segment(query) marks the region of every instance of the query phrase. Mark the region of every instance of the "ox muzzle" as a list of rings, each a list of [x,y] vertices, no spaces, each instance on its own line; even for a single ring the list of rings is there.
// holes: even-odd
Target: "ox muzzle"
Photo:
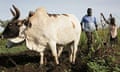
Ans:
[[[13,42],[10,40],[8,40],[5,46],[7,47],[5,48],[12,48],[12,47],[20,45],[24,43],[26,41],[24,40],[18,43]]]
[[[18,38],[8,39],[6,44],[5,47],[7,48],[11,48],[15,46],[23,44],[25,42],[25,38],[21,38],[17,37]],[[1,34],[0,39],[4,39],[4,36],[2,35]]]

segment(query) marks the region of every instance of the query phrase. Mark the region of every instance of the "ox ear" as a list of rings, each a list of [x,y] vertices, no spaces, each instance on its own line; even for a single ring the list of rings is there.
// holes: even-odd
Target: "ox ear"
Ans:
[[[32,27],[32,25],[30,21],[28,20],[24,20],[24,25],[28,27]]]
[[[30,11],[28,17],[30,17],[34,15],[34,12],[32,11]]]

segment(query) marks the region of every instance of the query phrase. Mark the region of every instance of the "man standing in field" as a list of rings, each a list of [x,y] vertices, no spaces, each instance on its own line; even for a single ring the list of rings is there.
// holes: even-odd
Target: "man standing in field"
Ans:
[[[87,38],[87,44],[88,48],[87,51],[89,52],[90,49],[92,45],[93,35],[93,31],[97,30],[97,28],[96,17],[92,16],[92,8],[88,8],[87,10],[87,14],[84,16],[83,17],[81,23],[82,29],[85,33]]]
[[[103,14],[102,12],[101,15],[106,23],[106,24],[110,25],[108,26],[109,28],[109,35],[108,33],[109,37],[111,46],[116,43],[118,42],[117,31],[117,27],[115,17],[111,16],[113,15],[111,13],[110,16],[108,20],[107,20]]]

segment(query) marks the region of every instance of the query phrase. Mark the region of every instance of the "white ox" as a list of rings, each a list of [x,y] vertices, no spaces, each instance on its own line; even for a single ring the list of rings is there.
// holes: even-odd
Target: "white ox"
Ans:
[[[71,14],[48,14],[46,10],[43,8],[39,8],[35,11],[34,15],[27,19],[30,19],[28,20],[31,25],[31,27],[26,26],[26,24],[21,24],[20,29],[19,36],[15,38],[9,40],[13,41],[11,42],[16,42],[16,39],[18,39],[17,44],[20,40],[20,42],[25,39],[26,45],[28,49],[33,50],[39,52],[41,57],[40,64],[41,64],[45,63],[43,61],[45,48],[49,45],[50,49],[51,49],[52,53],[55,58],[56,63],[59,64],[58,57],[61,54],[63,47],[59,47],[58,50],[59,50],[57,54],[57,47],[56,49],[57,44],[61,45],[65,45],[69,43],[71,43],[71,49],[70,62],[75,63],[76,53],[78,48],[78,44],[80,39],[81,32],[81,28],[79,20],[73,15]]]

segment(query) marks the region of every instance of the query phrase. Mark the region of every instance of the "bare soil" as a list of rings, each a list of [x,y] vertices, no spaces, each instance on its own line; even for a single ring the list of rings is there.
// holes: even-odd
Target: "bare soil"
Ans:
[[[39,65],[39,62],[40,58],[39,53],[32,51],[25,51],[25,52],[14,55],[6,54],[8,55],[0,55],[0,72],[86,72],[87,68],[85,63],[84,65],[84,61],[82,64],[81,59],[81,58],[79,54],[76,55],[78,55],[76,61],[76,63],[75,64],[71,64],[69,61],[69,53],[68,51],[64,51],[61,56],[59,60],[60,60],[60,64],[58,65],[55,64],[54,58],[51,53],[50,51],[46,51],[45,53],[45,57],[44,62],[45,60],[45,65]]]
[[[88,68],[87,70],[87,62],[82,59],[84,57],[81,57],[86,55],[84,55],[85,53],[83,50],[82,55],[80,50],[78,50],[75,64],[71,64],[69,61],[69,57],[70,51],[66,50],[64,50],[59,59],[60,63],[59,65],[56,65],[54,59],[54,57],[52,55],[50,50],[46,50],[45,53],[44,65],[39,65],[39,62],[40,58],[39,53],[32,51],[27,51],[17,54],[14,55],[8,54],[3,55],[2,53],[0,56],[0,72],[87,72]],[[94,56],[101,56],[109,54],[113,54],[113,52],[117,52],[119,50],[115,50],[113,51],[112,49],[108,48],[107,50],[106,48],[106,52],[104,52],[106,54],[103,54],[103,53],[104,50],[100,50],[97,52],[96,52]],[[120,64],[120,56],[118,55],[116,55],[117,61],[114,62]]]

